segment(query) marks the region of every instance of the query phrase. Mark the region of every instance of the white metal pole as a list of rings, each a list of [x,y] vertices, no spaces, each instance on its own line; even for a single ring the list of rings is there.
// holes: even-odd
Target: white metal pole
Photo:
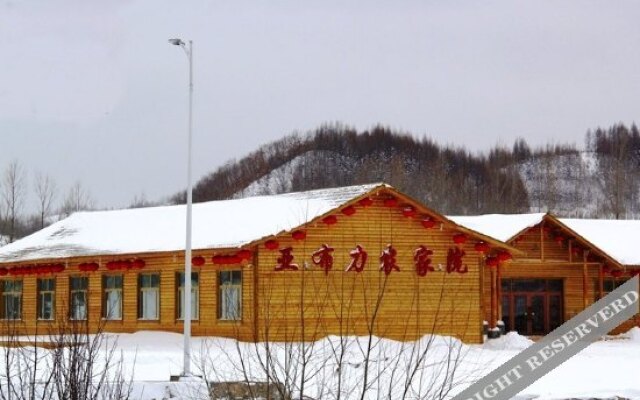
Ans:
[[[184,376],[191,376],[191,370],[191,290],[192,284],[191,280],[192,244],[192,163],[192,119],[193,97],[193,49],[192,40],[189,40],[188,59],[189,57],[189,96],[188,119],[188,156],[187,179],[186,230],[185,269],[183,299],[184,309],[184,368],[183,372]]]

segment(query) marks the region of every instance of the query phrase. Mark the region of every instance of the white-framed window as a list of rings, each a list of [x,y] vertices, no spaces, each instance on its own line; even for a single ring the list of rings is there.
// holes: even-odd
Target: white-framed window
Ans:
[[[242,319],[242,270],[228,270],[226,271],[219,271],[218,278],[219,288],[218,307],[218,318],[221,320],[226,320],[237,321]]]
[[[105,275],[102,277],[103,297],[103,318],[107,320],[122,320],[123,279],[123,275]]]
[[[142,320],[159,320],[160,296],[160,275],[157,273],[146,273],[138,275],[138,285],[139,289],[138,298],[138,318]]]
[[[71,304],[70,313],[70,320],[86,320],[88,312],[87,296],[88,286],[88,277],[80,276],[72,276],[70,279],[70,306]]]
[[[8,320],[20,320],[22,312],[22,290],[23,284],[21,280],[2,280],[0,287],[2,294],[1,299],[2,303],[0,308],[1,318]]]
[[[43,279],[38,279],[37,282],[38,295],[37,304],[38,313],[37,318],[40,320],[55,320],[55,278],[45,278]]]
[[[191,302],[191,320],[199,320],[199,274],[196,272],[192,272],[191,277],[191,294],[190,298]],[[184,303],[184,287],[185,279],[184,281],[185,274],[181,272],[177,274],[178,289],[177,296],[177,306],[178,314],[177,316],[179,320],[184,320],[185,316]]]

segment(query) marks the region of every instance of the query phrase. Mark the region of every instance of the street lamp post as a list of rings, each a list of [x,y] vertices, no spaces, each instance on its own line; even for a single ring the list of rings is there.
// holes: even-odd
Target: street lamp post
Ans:
[[[179,39],[169,39],[170,44],[182,47],[188,57],[189,65],[189,85],[188,128],[188,146],[187,189],[186,222],[185,268],[184,279],[183,302],[184,311],[183,315],[184,333],[183,376],[191,376],[191,370],[191,285],[191,262],[192,258],[191,254],[192,246],[192,177],[192,120],[193,98],[193,43],[190,39],[188,43],[188,48],[183,40]]]

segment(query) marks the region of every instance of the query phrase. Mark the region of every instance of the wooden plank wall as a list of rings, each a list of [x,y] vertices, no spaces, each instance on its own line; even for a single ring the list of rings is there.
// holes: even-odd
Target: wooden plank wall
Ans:
[[[500,267],[502,278],[521,278],[563,279],[563,285],[564,321],[569,319],[584,310],[583,293],[583,273],[582,256],[570,255],[567,243],[561,244],[556,242],[547,234],[542,234],[542,243],[540,229],[523,233],[514,247],[525,252],[525,256],[516,256],[513,261]],[[592,304],[596,299],[598,293],[594,289],[594,279],[598,279],[598,265],[590,264],[587,269],[588,281],[587,304]],[[485,274],[483,289],[483,304],[485,320],[489,321],[491,300],[490,285],[490,274]],[[544,261],[542,258],[544,252]]]
[[[415,248],[423,244],[433,251],[433,267],[445,269],[447,250],[455,246],[451,238],[456,232],[449,227],[425,229],[417,218],[406,218],[398,207],[388,208],[378,198],[371,207],[357,207],[356,214],[348,217],[336,212],[338,223],[330,228],[321,223],[308,227],[306,240],[295,241],[288,235],[279,236],[280,248],[293,247],[294,262],[300,265],[299,271],[274,271],[280,253],[276,250],[259,249],[257,301],[259,334],[258,340],[310,340],[329,335],[366,335],[370,333],[398,340],[411,340],[431,332],[455,336],[469,342],[481,342],[481,328],[479,259],[473,248],[475,242],[471,239],[462,248],[467,252],[464,261],[470,271],[464,274],[435,271],[422,278],[416,274],[413,258]],[[334,266],[328,274],[311,262],[311,256],[324,242],[334,249]],[[379,256],[387,244],[392,244],[398,253],[397,260],[400,271],[394,271],[388,276],[379,271]],[[344,272],[351,259],[348,253],[359,244],[367,251],[369,258],[363,273]]]
[[[69,280],[70,276],[87,276],[89,280],[88,302],[89,310],[88,326],[92,330],[103,329],[108,332],[134,332],[140,330],[158,330],[176,332],[183,332],[183,324],[177,317],[177,273],[184,270],[184,252],[159,253],[121,255],[113,257],[93,257],[71,258],[64,260],[67,269],[61,273],[36,276],[32,275],[17,277],[23,281],[23,315],[21,321],[0,321],[0,330],[6,333],[8,329],[17,329],[20,334],[44,334],[57,331],[68,324]],[[250,263],[226,266],[214,266],[211,261],[212,251],[195,251],[193,256],[202,255],[208,262],[202,267],[193,267],[193,271],[200,273],[199,280],[200,311],[199,320],[191,322],[193,335],[212,335],[238,338],[242,340],[254,340],[253,326],[254,320],[253,309],[253,269]],[[242,320],[238,322],[220,321],[217,317],[218,271],[223,269],[238,269],[243,270]],[[160,273],[160,318],[156,321],[144,321],[138,319],[138,273]],[[122,274],[124,279],[123,284],[123,319],[118,321],[102,321],[102,275]],[[52,321],[36,321],[37,295],[36,278],[56,277],[56,319]],[[147,262],[143,270],[117,271],[108,271],[105,266],[108,261],[141,258]],[[80,272],[77,265],[84,262],[100,262],[100,269],[95,272]],[[33,263],[1,264],[7,268],[23,265],[33,265]],[[40,260],[41,264],[61,262],[58,260]],[[1,279],[12,279],[7,276]]]

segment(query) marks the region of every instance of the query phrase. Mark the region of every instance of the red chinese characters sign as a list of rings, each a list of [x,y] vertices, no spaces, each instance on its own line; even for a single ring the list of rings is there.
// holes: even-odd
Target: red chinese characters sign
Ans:
[[[381,264],[379,270],[384,271],[385,275],[389,275],[393,270],[400,271],[399,267],[398,267],[396,258],[397,254],[397,250],[393,248],[393,245],[388,245],[382,252],[380,259]]]
[[[456,247],[457,248],[450,248],[447,255],[447,259],[446,272],[448,273],[457,272],[463,274],[467,273],[468,269],[467,265],[463,265],[463,258],[466,253],[462,250]]]
[[[334,249],[330,247],[326,244],[323,244],[320,249],[319,249],[313,253],[311,258],[313,263],[321,267],[325,272],[327,275],[330,269],[331,270],[333,266],[333,257],[332,252],[333,254]]]
[[[429,271],[434,271],[434,267],[431,265],[432,261],[430,257],[434,252],[423,245],[420,245],[414,252],[414,261],[416,269],[416,273],[420,276],[426,276]]]
[[[292,253],[293,249],[292,247],[287,247],[279,250],[281,256],[277,258],[277,265],[274,270],[276,271],[291,270],[298,270],[299,266],[293,262],[294,257]]]
[[[354,271],[358,273],[363,271],[365,267],[368,255],[361,245],[356,245],[356,248],[350,251],[351,260],[345,271]]]

